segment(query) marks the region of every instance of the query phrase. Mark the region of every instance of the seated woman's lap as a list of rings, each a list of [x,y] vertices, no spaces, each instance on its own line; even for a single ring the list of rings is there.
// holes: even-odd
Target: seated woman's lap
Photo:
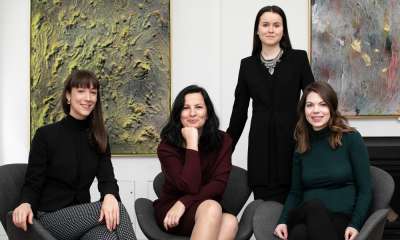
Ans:
[[[120,235],[120,231],[123,235],[127,235],[125,239],[136,239],[129,216],[126,211],[122,203],[120,203],[120,224],[118,227],[117,231],[109,232],[106,228],[105,224],[98,222],[101,208],[101,202],[96,202],[71,206],[52,212],[42,213],[38,214],[38,220],[54,237],[60,240],[65,239],[78,239],[90,231],[90,230],[99,226],[105,229],[104,233],[108,233],[108,235]],[[118,230],[122,227],[122,231]]]
[[[169,233],[179,235],[186,236],[190,236],[192,232],[195,222],[195,217],[198,206],[204,201],[199,201],[194,203],[187,209],[185,209],[185,211],[181,218],[180,218],[178,226],[177,226],[166,231],[163,224],[163,221],[166,215],[169,210],[175,203],[176,202],[172,202],[165,207],[165,208],[160,211],[155,211],[156,217],[157,222],[160,227],[160,228]]]

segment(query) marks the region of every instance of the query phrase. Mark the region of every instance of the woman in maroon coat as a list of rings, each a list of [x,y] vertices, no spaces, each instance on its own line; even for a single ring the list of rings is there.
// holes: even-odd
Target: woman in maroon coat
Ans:
[[[162,130],[161,135],[162,140],[158,148],[158,154],[163,172],[166,178],[160,197],[154,204],[157,223],[168,232],[191,237],[191,239],[234,239],[238,228],[238,223],[236,217],[223,211],[220,204],[229,176],[231,168],[231,148],[232,140],[227,134],[219,130],[219,121],[207,92],[201,87],[191,85],[182,90],[175,99],[169,121]]]

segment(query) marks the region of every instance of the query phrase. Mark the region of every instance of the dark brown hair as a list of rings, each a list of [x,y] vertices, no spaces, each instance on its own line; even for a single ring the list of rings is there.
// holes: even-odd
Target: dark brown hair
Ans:
[[[61,99],[62,106],[65,114],[69,115],[70,111],[70,105],[68,102],[66,95],[71,93],[72,88],[82,87],[85,88],[93,88],[97,89],[97,99],[96,104],[93,110],[88,117],[90,123],[89,132],[89,138],[94,141],[98,148],[101,153],[105,153],[107,146],[107,133],[105,127],[103,118],[101,102],[100,85],[98,80],[94,73],[90,71],[86,70],[75,70],[69,75],[65,81]]]
[[[282,20],[283,28],[283,35],[280,41],[280,47],[284,50],[288,50],[292,49],[292,48],[288,32],[287,22],[286,17],[284,12],[280,7],[273,5],[271,6],[266,6],[260,9],[256,16],[254,27],[253,38],[253,45],[252,56],[259,56],[260,53],[262,49],[262,44],[258,34],[257,35],[258,30],[258,26],[260,21],[260,17],[266,12],[270,12],[275,13],[281,16]]]
[[[329,143],[333,150],[342,145],[341,138],[342,140],[343,133],[355,131],[355,129],[349,126],[346,118],[339,113],[338,108],[338,100],[336,92],[333,89],[327,82],[321,81],[318,81],[311,83],[305,88],[297,109],[299,119],[296,125],[294,133],[294,137],[297,143],[297,149],[296,149],[299,153],[303,153],[310,149],[310,132],[312,128],[306,119],[305,112],[305,108],[307,96],[312,92],[317,93],[327,105],[329,109],[330,113],[330,118],[328,122],[328,126],[330,131]]]
[[[221,145],[222,141],[222,137],[219,131],[219,119],[215,112],[213,104],[206,90],[203,88],[196,85],[190,85],[179,92],[174,101],[170,115],[167,124],[163,128],[161,132],[161,138],[166,140],[170,143],[174,145],[179,147],[183,146],[184,140],[181,133],[182,125],[180,118],[185,102],[185,95],[193,93],[200,93],[203,97],[206,106],[207,112],[207,119],[203,127],[202,133],[200,137],[199,145],[204,149],[208,151],[213,151],[219,149]]]

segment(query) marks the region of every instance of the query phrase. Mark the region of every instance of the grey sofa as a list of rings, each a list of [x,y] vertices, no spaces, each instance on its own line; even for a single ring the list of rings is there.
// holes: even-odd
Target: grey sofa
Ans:
[[[17,206],[20,195],[20,192],[24,181],[27,164],[9,164],[0,166],[0,219],[3,226],[8,236],[9,240],[23,240],[27,239],[32,240],[57,240],[35,219],[33,220],[33,224],[28,226],[28,230],[25,232],[18,228],[16,228],[12,222],[12,210]]]

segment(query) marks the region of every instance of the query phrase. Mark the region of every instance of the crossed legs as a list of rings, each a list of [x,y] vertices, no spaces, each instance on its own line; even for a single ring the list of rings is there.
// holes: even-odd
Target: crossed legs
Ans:
[[[234,239],[238,229],[238,223],[237,219],[234,215],[222,212],[222,209],[219,203],[213,200],[204,200],[198,207],[196,211],[195,218],[195,224],[191,235],[191,239],[194,240],[208,239],[213,240],[227,240]]]

